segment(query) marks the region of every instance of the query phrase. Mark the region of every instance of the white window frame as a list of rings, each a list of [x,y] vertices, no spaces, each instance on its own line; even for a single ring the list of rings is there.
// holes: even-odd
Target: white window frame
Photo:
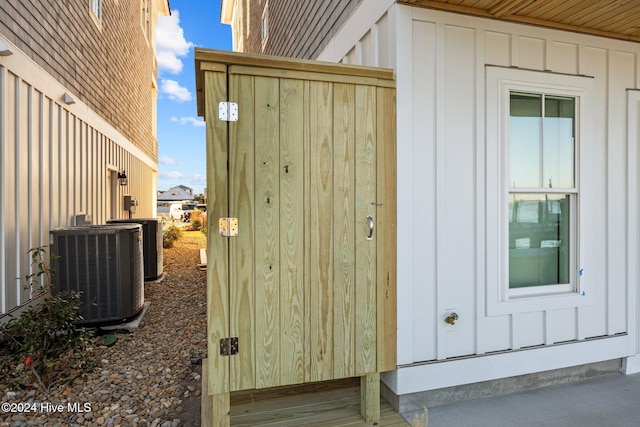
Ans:
[[[570,194],[569,209],[569,232],[570,236],[569,249],[569,283],[552,285],[536,286],[509,289],[509,264],[505,263],[502,280],[507,285],[501,287],[503,300],[540,295],[548,295],[579,292],[577,265],[577,249],[579,213],[578,208],[579,195],[577,178],[579,174],[579,169],[577,163],[580,136],[579,132],[580,114],[579,101],[574,91],[567,91],[563,88],[554,88],[554,92],[541,91],[537,85],[522,84],[510,82],[503,84],[506,98],[498,102],[506,103],[502,109],[507,115],[502,117],[504,130],[501,136],[501,141],[505,155],[505,171],[504,175],[506,191],[505,198],[503,202],[507,210],[506,219],[502,224],[504,228],[502,240],[505,247],[506,259],[509,259],[509,227],[508,206],[511,195],[516,194]],[[574,184],[572,188],[546,188],[542,187],[530,188],[511,187],[509,168],[510,160],[509,113],[510,97],[513,92],[536,94],[547,96],[560,96],[575,99],[574,124],[575,129],[574,150]]]
[[[102,20],[102,0],[91,0],[91,9],[95,16],[100,20]]]
[[[269,21],[268,0],[265,0],[261,18],[261,47],[263,53],[265,50],[269,35]]]
[[[592,301],[585,282],[581,276],[580,248],[581,242],[580,214],[581,210],[580,183],[580,149],[587,144],[592,133],[589,129],[592,113],[593,78],[589,77],[493,66],[487,66],[486,70],[487,206],[487,315],[498,315],[590,305]],[[530,189],[509,188],[509,125],[511,92],[537,93],[575,98],[575,131],[574,164],[575,182],[573,191],[559,190],[562,194],[571,194],[570,205],[570,258],[570,284],[551,285],[509,289],[509,197],[511,192],[528,193]],[[545,189],[543,193],[554,193],[557,189]]]
[[[97,27],[101,32],[102,26],[103,4],[103,0],[90,0],[90,14],[93,21]]]

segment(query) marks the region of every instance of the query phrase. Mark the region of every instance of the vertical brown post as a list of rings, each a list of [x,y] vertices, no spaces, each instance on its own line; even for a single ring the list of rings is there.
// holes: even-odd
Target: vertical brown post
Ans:
[[[213,395],[209,395],[208,378],[208,359],[202,359],[202,383],[201,406],[201,426],[227,427],[230,426],[230,393],[225,393]]]
[[[370,422],[380,420],[380,373],[372,373],[361,377],[361,414],[365,421]]]
[[[396,113],[395,87],[378,87],[377,92],[377,160],[377,199],[378,205],[376,222],[377,240],[377,287],[378,291],[377,302],[377,371],[382,372],[396,369],[397,349],[397,312],[396,279],[397,270],[396,215]]]
[[[229,337],[228,238],[220,237],[216,232],[219,218],[228,217],[227,161],[228,157],[228,131],[226,122],[218,120],[218,102],[227,100],[227,67],[222,64],[207,63],[203,64],[205,90],[207,94],[205,99],[207,132],[207,200],[211,207],[208,211],[208,223],[207,250],[210,260],[207,267],[207,334],[208,358],[203,360],[202,373],[201,424],[208,426],[230,426],[229,367],[229,359],[220,355],[219,350],[220,339]]]

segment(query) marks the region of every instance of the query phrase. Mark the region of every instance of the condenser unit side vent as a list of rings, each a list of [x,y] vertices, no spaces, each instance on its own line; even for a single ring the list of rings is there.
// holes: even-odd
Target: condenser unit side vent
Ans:
[[[142,225],[143,241],[143,255],[144,279],[147,281],[155,280],[161,276],[163,272],[163,242],[162,221],[158,218],[137,218],[133,219],[115,219],[107,221],[109,224],[136,223]]]

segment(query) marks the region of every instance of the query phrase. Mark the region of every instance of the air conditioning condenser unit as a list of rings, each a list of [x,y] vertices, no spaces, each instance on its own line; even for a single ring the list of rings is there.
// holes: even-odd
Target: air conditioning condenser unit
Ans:
[[[50,232],[51,253],[57,256],[51,263],[55,273],[52,277],[53,292],[76,290],[81,293],[81,314],[84,320],[80,324],[104,325],[120,323],[132,319],[142,310],[144,303],[143,254],[142,243],[142,230],[140,224],[111,224],[57,228]]]

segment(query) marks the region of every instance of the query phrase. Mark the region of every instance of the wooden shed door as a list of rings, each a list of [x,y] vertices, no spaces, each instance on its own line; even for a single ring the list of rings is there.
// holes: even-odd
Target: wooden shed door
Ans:
[[[395,368],[395,311],[393,321],[392,357],[378,351],[385,318],[377,313],[390,275],[379,264],[379,231],[385,233],[385,226],[378,220],[384,217],[385,201],[379,199],[377,169],[380,134],[378,103],[387,103],[394,108],[394,90],[355,82],[338,82],[309,79],[309,74],[281,73],[244,66],[228,66],[228,100],[238,104],[238,120],[228,123],[228,152],[227,189],[228,217],[238,219],[238,236],[226,238],[211,233],[208,239],[227,239],[228,256],[215,258],[228,264],[228,272],[212,267],[213,282],[228,288],[208,297],[223,299],[216,310],[210,302],[209,323],[210,344],[217,345],[218,335],[227,327],[228,337],[238,337],[238,353],[230,356],[219,356],[217,348],[209,350],[209,369],[218,370],[211,375],[228,375],[228,386],[211,381],[212,393],[269,387],[358,376]],[[224,175],[218,170],[218,180],[209,184],[219,187],[213,193],[220,193]],[[219,157],[213,161],[219,168],[225,165]],[[393,200],[387,200],[389,210],[395,211]],[[218,221],[210,216],[211,225]]]

